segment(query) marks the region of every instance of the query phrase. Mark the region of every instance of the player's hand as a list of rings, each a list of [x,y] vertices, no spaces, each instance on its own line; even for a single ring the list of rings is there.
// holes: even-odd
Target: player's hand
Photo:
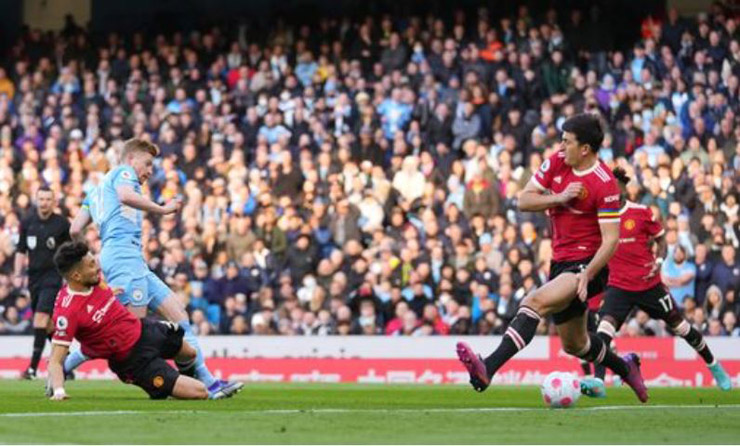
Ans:
[[[574,183],[569,183],[565,190],[564,190],[558,195],[560,203],[564,204],[581,195],[584,188],[583,184],[579,182],[572,182]]]
[[[179,211],[182,207],[183,203],[181,197],[176,197],[178,198],[173,199],[163,206],[163,214],[165,215],[175,213]]]
[[[124,291],[125,291],[123,287],[112,287],[110,288],[114,296],[118,296],[124,293]]]
[[[647,280],[651,279],[657,275],[660,271],[661,270],[661,266],[658,262],[653,262],[651,266],[651,269],[649,273],[643,277],[643,280]]]
[[[577,274],[577,279],[578,283],[577,284],[577,296],[581,301],[586,302],[588,295],[588,285],[589,281],[587,271],[583,271]]]

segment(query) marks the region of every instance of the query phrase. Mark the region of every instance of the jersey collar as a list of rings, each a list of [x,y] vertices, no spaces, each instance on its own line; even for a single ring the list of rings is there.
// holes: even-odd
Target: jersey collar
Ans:
[[[580,177],[587,175],[593,172],[600,164],[599,160],[597,158],[591,167],[583,170],[577,170],[573,167],[572,170],[573,174]]]
[[[77,291],[70,289],[72,288],[67,287],[68,293],[71,297],[76,295],[81,296],[89,296],[91,295],[93,291],[93,287],[91,287],[84,291]]]

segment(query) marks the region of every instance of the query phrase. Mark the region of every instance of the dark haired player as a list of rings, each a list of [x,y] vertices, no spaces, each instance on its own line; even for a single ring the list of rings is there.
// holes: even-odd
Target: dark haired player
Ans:
[[[609,263],[609,280],[603,305],[599,312],[598,336],[609,346],[616,333],[634,308],[638,308],[644,311],[652,318],[662,320],[672,332],[685,339],[704,360],[715,379],[719,388],[723,390],[731,390],[731,380],[719,362],[714,358],[701,333],[691,326],[681,315],[673,298],[661,281],[660,270],[661,261],[656,258],[652,250],[652,242],[658,242],[660,253],[665,252],[664,230],[660,222],[656,220],[650,208],[626,200],[626,186],[630,180],[623,169],[617,167],[613,173],[619,182],[621,190],[620,231],[620,241],[616,252]],[[582,390],[584,394],[595,397],[606,397],[604,383],[605,369],[595,364],[595,377],[582,379]]]
[[[196,350],[183,340],[184,330],[173,323],[140,320],[118,301],[112,289],[101,283],[101,268],[84,242],[67,242],[60,247],[54,257],[54,264],[67,282],[58,293],[53,315],[54,332],[52,340],[53,346],[48,366],[49,378],[48,393],[52,400],[62,400],[68,398],[63,386],[64,380],[63,363],[73,339],[80,341],[82,351],[90,357],[107,359],[110,368],[123,382],[135,384],[145,390],[153,400],[171,396],[182,399],[220,399],[234,395],[220,390],[210,393],[202,382],[190,377],[182,375],[168,364],[164,359],[192,360],[196,355]]]
[[[633,353],[621,358],[611,351],[598,335],[588,333],[586,326],[586,300],[604,291],[608,277],[607,263],[616,249],[619,236],[619,189],[611,172],[603,162],[598,159],[597,152],[603,140],[603,133],[598,117],[588,114],[579,114],[564,121],[560,150],[545,161],[519,196],[519,208],[523,211],[547,211],[551,219],[553,239],[553,261],[551,265],[550,281],[525,297],[496,350],[485,359],[475,354],[466,343],[457,343],[457,356],[469,372],[472,386],[478,391],[485,391],[496,371],[518,352],[531,342],[542,317],[552,315],[565,351],[580,358],[606,366],[620,376],[631,387],[643,403],[649,398],[641,375],[639,358]]]
[[[19,240],[15,256],[15,276],[21,277],[22,270],[28,258],[28,286],[31,296],[33,315],[34,340],[31,361],[21,377],[25,379],[34,379],[47,340],[47,330],[57,294],[62,284],[62,279],[54,266],[53,257],[57,247],[70,239],[69,232],[70,224],[66,218],[54,213],[56,202],[54,193],[49,187],[43,186],[36,191],[36,211],[22,222]]]

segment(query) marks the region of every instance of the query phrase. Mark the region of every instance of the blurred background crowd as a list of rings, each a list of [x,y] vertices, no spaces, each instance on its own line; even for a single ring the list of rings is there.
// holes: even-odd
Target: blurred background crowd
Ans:
[[[547,216],[517,211],[517,194],[557,145],[561,122],[581,110],[602,115],[607,135],[599,154],[610,166],[624,166],[633,179],[628,198],[651,207],[665,225],[668,250],[662,276],[688,319],[707,335],[740,336],[740,283],[738,202],[740,163],[740,33],[736,13],[717,4],[695,17],[683,17],[670,7],[634,23],[634,37],[615,38],[614,22],[601,7],[588,4],[582,8],[517,8],[503,15],[485,7],[464,8],[448,15],[422,14],[324,18],[305,23],[283,22],[256,36],[240,25],[183,31],[92,34],[72,20],[57,34],[26,30],[0,68],[0,334],[30,333],[30,311],[26,278],[13,276],[13,256],[20,224],[32,211],[35,191],[43,184],[55,190],[59,213],[73,218],[86,194],[117,162],[121,142],[134,136],[158,143],[162,153],[144,193],[160,203],[181,196],[186,204],[180,214],[160,217],[145,215],[143,247],[149,265],[185,303],[198,334],[393,335],[502,334],[523,296],[546,281],[552,252]],[[665,327],[638,311],[622,329],[624,336],[665,335]],[[97,251],[100,247],[96,229],[90,226],[85,237]],[[546,334],[553,328],[544,320],[539,333]]]

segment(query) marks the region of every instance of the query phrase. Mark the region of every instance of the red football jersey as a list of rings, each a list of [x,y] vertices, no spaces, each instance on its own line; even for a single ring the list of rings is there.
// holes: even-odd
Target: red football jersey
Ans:
[[[619,245],[614,255],[609,262],[609,278],[608,285],[630,291],[640,291],[647,290],[661,283],[661,277],[659,272],[653,277],[647,280],[643,279],[649,273],[655,261],[655,257],[650,247],[651,239],[663,235],[664,230],[660,222],[656,220],[650,208],[631,202],[627,201],[621,212]]]
[[[583,171],[577,171],[565,163],[565,152],[559,151],[546,160],[532,178],[533,184],[543,191],[555,194],[562,193],[570,183],[580,182],[585,187],[580,197],[575,198],[565,205],[549,209],[548,214],[551,219],[553,254],[553,261],[557,262],[582,260],[594,255],[600,246],[602,241],[600,223],[619,222],[619,202],[620,192],[615,178],[604,162],[600,160],[592,167]]]
[[[84,354],[92,358],[123,360],[129,353],[141,336],[141,322],[117,300],[110,288],[105,285],[99,285],[92,288],[86,293],[73,292],[66,283],[58,293],[53,314],[54,331],[52,343],[69,346],[75,337],[80,343]]]

